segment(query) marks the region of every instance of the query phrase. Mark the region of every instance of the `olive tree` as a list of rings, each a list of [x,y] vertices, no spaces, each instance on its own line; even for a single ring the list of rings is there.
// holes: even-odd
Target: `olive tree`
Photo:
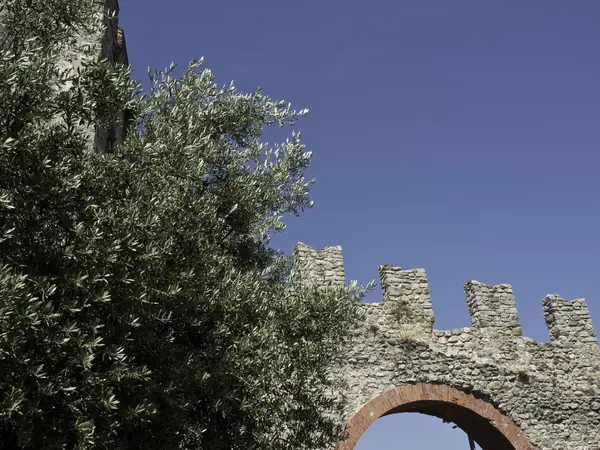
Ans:
[[[8,448],[41,449],[161,448],[228,449],[306,449],[329,448],[342,437],[340,379],[331,367],[334,358],[360,316],[357,302],[372,285],[319,289],[303,283],[287,255],[268,246],[271,232],[284,231],[283,215],[298,214],[312,205],[303,173],[311,159],[296,131],[285,142],[266,144],[261,137],[268,126],[293,126],[305,113],[257,92],[239,93],[233,85],[219,86],[201,60],[192,61],[181,77],[173,76],[174,65],[164,71],[150,71],[151,89],[143,94],[140,84],[131,80],[129,68],[109,63],[82,36],[95,36],[102,27],[101,11],[94,0],[5,0],[0,7],[0,222],[0,443]],[[112,123],[124,108],[134,117],[124,142],[109,154],[93,151],[89,130]],[[63,64],[68,55],[77,55],[77,65]]]

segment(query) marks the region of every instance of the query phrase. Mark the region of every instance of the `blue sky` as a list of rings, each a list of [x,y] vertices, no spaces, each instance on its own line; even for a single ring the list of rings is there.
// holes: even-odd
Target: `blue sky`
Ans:
[[[297,109],[310,108],[311,114],[297,125],[314,157],[308,178],[317,177],[311,196],[316,205],[299,218],[287,218],[288,230],[274,238],[273,245],[290,253],[298,240],[317,248],[335,244],[343,247],[347,280],[378,281],[377,266],[389,262],[407,268],[426,268],[438,330],[470,326],[462,285],[472,278],[489,284],[512,283],[524,334],[538,341],[548,341],[540,301],[546,294],[557,293],[568,299],[586,297],[596,328],[600,332],[599,235],[600,58],[600,3],[596,0],[561,1],[553,0],[492,2],[469,0],[369,1],[311,0],[284,2],[271,0],[198,2],[190,0],[121,0],[120,22],[124,29],[135,78],[146,81],[146,67],[163,68],[173,61],[184,67],[190,59],[203,57],[220,84],[234,80],[240,89],[248,92],[260,85],[268,95],[290,101]],[[467,436],[434,418],[403,414],[379,419],[362,438],[356,450],[427,449],[467,450]],[[379,301],[382,293],[378,287],[366,300]]]

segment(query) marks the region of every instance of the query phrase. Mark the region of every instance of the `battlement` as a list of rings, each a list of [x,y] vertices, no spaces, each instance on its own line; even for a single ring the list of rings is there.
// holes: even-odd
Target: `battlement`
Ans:
[[[400,323],[421,325],[428,329],[432,328],[434,321],[434,316],[431,303],[426,275],[424,269],[403,270],[399,267],[394,267],[390,265],[379,266],[380,279],[383,293],[384,301],[396,310],[396,318]]]
[[[588,307],[584,299],[577,299],[570,301],[564,299],[556,295],[548,295],[542,302],[546,324],[547,324],[550,334],[551,341],[577,342],[597,342],[593,324],[590,316]]]
[[[296,270],[301,273],[304,282],[320,286],[332,285],[338,287],[345,285],[345,278],[342,251],[341,246],[329,247],[325,247],[322,251],[318,251],[300,242],[296,244],[293,255]]]
[[[512,330],[513,334],[519,335],[522,333],[511,285],[507,284],[492,286],[476,281],[470,281],[465,284],[464,290],[473,328],[499,328],[507,330]]]
[[[414,325],[423,330],[431,332],[434,324],[434,317],[425,269],[404,270],[391,264],[386,264],[378,268],[383,295],[382,305],[386,310],[393,311],[393,320],[400,324]],[[492,286],[476,281],[468,281],[464,287],[466,300],[470,315],[473,330],[492,330],[506,335],[521,336],[522,332],[511,284],[503,284]],[[556,295],[548,295],[542,302],[551,341],[561,345],[571,344],[575,342],[586,344],[597,343],[596,336],[587,305],[584,299],[569,301],[563,299]],[[305,282],[322,286],[328,285],[343,286],[345,282],[344,268],[341,246],[327,247],[320,252],[300,242],[294,249],[294,264]]]

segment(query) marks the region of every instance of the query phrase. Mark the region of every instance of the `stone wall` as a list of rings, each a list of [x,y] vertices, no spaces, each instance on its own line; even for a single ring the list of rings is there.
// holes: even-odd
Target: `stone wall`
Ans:
[[[344,376],[348,385],[346,394],[350,402],[343,420],[348,421],[363,405],[387,391],[403,386],[415,386],[420,384],[449,386],[483,400],[507,417],[523,434],[536,450],[600,450],[600,351],[586,303],[583,299],[568,301],[552,294],[542,301],[551,342],[539,343],[522,336],[511,285],[489,286],[473,280],[464,287],[473,327],[442,331],[433,329],[434,320],[425,272],[421,269],[405,270],[387,264],[379,268],[384,302],[360,305],[365,314],[364,322],[352,334],[352,341],[336,363],[335,369]],[[344,284],[344,274],[341,247],[331,247],[319,252],[299,242],[294,253],[296,265],[306,279],[318,283]]]
[[[101,46],[100,51],[109,61],[125,65],[129,65],[124,31],[119,27],[118,20],[119,7],[118,0],[103,0],[105,13],[104,22],[106,29],[104,35],[101,40]],[[94,146],[97,151],[110,151],[124,141],[126,133],[126,111],[122,111],[118,114],[116,125],[109,127],[96,129],[95,135]]]
[[[93,0],[102,16],[102,26],[90,33],[86,31],[76,30],[77,46],[85,45],[89,46],[112,62],[129,65],[124,33],[118,24],[118,17],[119,7],[118,0]],[[123,111],[118,114],[114,126],[104,127],[83,127],[82,131],[89,137],[90,142],[96,150],[101,152],[110,151],[124,140],[126,132],[127,112]],[[65,71],[75,69],[81,65],[83,56],[80,50],[76,47],[63,49],[59,69]],[[4,28],[2,22],[2,11],[0,11],[0,48],[10,48],[14,39]],[[57,91],[71,87],[63,84],[55,87]]]
[[[101,29],[95,34],[80,34],[79,44],[89,44],[100,54],[113,63],[129,65],[124,32],[119,26],[118,20],[119,6],[118,0],[94,0],[103,16]],[[95,150],[101,152],[109,152],[122,143],[125,138],[126,133],[127,111],[121,111],[117,115],[114,125],[106,127],[98,127],[88,130],[90,143],[91,141]],[[66,55],[62,63],[65,69],[76,68],[81,62],[80,54]]]

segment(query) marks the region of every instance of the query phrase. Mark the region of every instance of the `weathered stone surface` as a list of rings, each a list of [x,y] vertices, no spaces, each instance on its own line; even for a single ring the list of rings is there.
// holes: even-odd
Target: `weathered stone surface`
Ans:
[[[118,25],[118,17],[119,7],[118,0],[104,0],[104,8],[105,16],[104,18],[105,32],[101,40],[101,52],[109,61],[125,65],[129,65],[124,32]],[[123,142],[126,132],[126,111],[120,111],[115,125],[105,128],[97,128],[95,134],[95,140],[94,145],[96,150],[102,152],[111,150]]]
[[[469,411],[450,420],[478,439],[483,449],[600,450],[600,350],[586,303],[583,299],[568,301],[555,295],[547,297],[542,301],[551,339],[549,343],[538,343],[522,336],[511,287],[507,285],[491,286],[472,281],[464,286],[473,327],[442,331],[432,329],[433,318],[425,274],[422,269],[406,270],[385,265],[380,270],[384,302],[363,305],[364,321],[352,334],[352,340],[333,368],[344,376],[348,385],[345,394],[350,402],[342,420],[349,422],[349,440],[339,447],[344,450],[350,450],[367,424],[386,413],[411,409],[398,403],[399,388],[420,386],[419,394],[433,396],[437,386],[460,392],[469,397],[455,399],[442,391],[445,400],[434,397],[406,402],[415,410],[441,417],[451,410],[448,405]],[[297,267],[306,279],[314,283],[345,283],[341,247],[331,247],[321,253],[299,242],[294,253]],[[498,422],[491,422],[511,442],[506,444],[485,442],[485,426],[467,418],[472,413],[482,419],[492,414]],[[477,402],[483,402],[491,408],[482,416]],[[362,409],[371,404],[379,405],[373,412]],[[514,425],[514,430],[505,423]]]
[[[129,65],[124,33],[118,24],[118,17],[119,7],[118,0],[94,0],[102,17],[97,30],[91,33],[80,31],[76,32],[78,45],[87,45],[113,63]],[[114,125],[109,127],[83,128],[95,150],[101,152],[109,152],[124,141],[126,130],[126,111],[121,111],[117,115]],[[78,68],[82,63],[83,56],[77,49],[69,49],[63,53],[61,60],[61,70],[67,71]],[[58,89],[67,89],[71,86],[58,86]]]

